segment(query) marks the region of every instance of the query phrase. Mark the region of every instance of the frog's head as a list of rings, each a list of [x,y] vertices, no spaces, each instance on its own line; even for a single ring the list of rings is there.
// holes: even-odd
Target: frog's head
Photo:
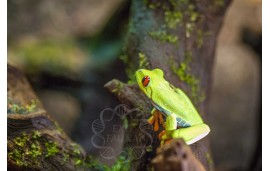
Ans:
[[[137,82],[141,90],[150,98],[151,98],[152,92],[157,87],[160,82],[164,81],[164,77],[163,79],[164,74],[162,70],[160,69],[149,70],[143,69],[138,69],[135,74]]]

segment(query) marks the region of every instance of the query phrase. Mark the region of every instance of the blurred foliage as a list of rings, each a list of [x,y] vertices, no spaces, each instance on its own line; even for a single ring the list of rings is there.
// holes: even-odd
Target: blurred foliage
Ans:
[[[65,28],[64,30],[52,29],[50,24],[59,20],[60,15],[70,8],[72,12],[71,16],[79,13],[84,3],[96,4],[98,6],[106,2],[106,1],[98,3],[84,1],[82,4],[65,4],[57,13],[57,9],[51,9],[50,6],[60,4],[53,2],[47,2],[41,1],[35,2],[33,7],[35,10],[31,12],[27,10],[32,2],[31,0],[20,3],[13,1],[9,2],[9,8],[8,17],[11,22],[8,23],[9,28],[15,35],[9,33],[8,56],[9,62],[13,63],[20,68],[26,73],[32,75],[38,75],[41,71],[52,75],[70,78],[79,78],[87,72],[91,72],[91,69],[98,70],[106,69],[120,54],[122,50],[123,41],[128,15],[127,15],[129,8],[127,8],[129,2],[118,2],[114,1],[110,2],[112,8],[118,7],[118,10],[107,14],[101,11],[99,13],[105,16],[107,23],[103,24],[103,28],[99,27],[93,28],[90,29],[96,29],[95,34],[86,32],[82,34],[76,34],[81,29],[76,26],[77,30],[61,36],[61,34],[70,28]],[[72,20],[72,18],[67,21],[72,22],[79,22],[85,13],[81,12],[82,13],[79,18]],[[18,28],[18,24],[20,23],[20,19],[30,24],[28,25],[24,24]],[[22,16],[20,17],[10,12],[15,10],[15,11]],[[42,4],[45,4],[44,9],[38,12],[38,8],[42,8]],[[50,18],[46,15],[52,15],[56,18]],[[48,32],[44,33],[44,28],[49,29]],[[61,28],[65,27],[65,26],[58,22]],[[35,29],[30,33],[28,33],[30,29]],[[89,12],[94,7],[89,7]],[[66,23],[66,27],[69,27],[69,24]],[[95,18],[92,14],[91,18]],[[106,21],[98,21],[102,23]],[[35,16],[32,18],[28,16]],[[111,6],[107,4],[106,6]],[[44,18],[44,20],[39,19]],[[26,29],[31,26],[31,28]]]
[[[76,75],[86,66],[88,62],[86,56],[81,49],[77,46],[75,42],[71,40],[39,39],[28,38],[20,42],[15,46],[9,49],[8,54],[9,52],[9,59],[12,63],[14,60],[18,66],[22,67],[26,71],[33,74],[40,71],[44,71],[50,73],[54,75],[58,75],[70,77],[70,75]]]

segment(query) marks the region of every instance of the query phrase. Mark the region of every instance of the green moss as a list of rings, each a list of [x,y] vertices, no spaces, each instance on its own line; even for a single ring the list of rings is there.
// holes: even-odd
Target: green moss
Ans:
[[[139,125],[138,121],[134,120],[132,120],[131,122],[130,120],[130,125],[133,129],[134,128],[138,127],[138,123]]]
[[[69,154],[64,153],[63,156],[62,164],[63,164],[68,161],[70,157]]]
[[[105,164],[100,163],[97,159],[93,158],[94,157],[90,155],[85,158],[86,159],[76,158],[74,161],[74,165],[78,167],[78,166],[95,170],[106,171],[129,171],[131,168],[131,160],[128,158],[122,155],[118,156],[115,162],[112,166],[109,166]]]
[[[190,21],[195,22],[199,15],[197,12],[192,12],[190,16]]]
[[[39,166],[41,161],[41,157],[43,152],[42,147],[39,142],[35,140],[40,134],[38,131],[34,131],[30,134],[22,133],[22,135],[17,137],[12,140],[7,144],[12,146],[13,151],[9,151],[8,154],[9,159],[13,161],[19,166],[24,166],[33,165]]]
[[[84,167],[89,168],[92,170],[93,168],[93,170],[104,171],[109,171],[109,167],[106,165],[101,163],[96,159],[93,158],[93,156],[87,156],[86,160],[82,161],[84,162],[79,164],[79,165],[83,165]],[[78,163],[80,162],[78,161],[77,161]]]
[[[32,135],[33,139],[37,139],[41,137],[41,133],[39,131],[35,130],[34,130]]]
[[[83,164],[83,160],[81,159],[76,159],[75,161],[75,165],[82,165]]]
[[[19,166],[26,166],[29,164],[23,161],[23,157],[21,151],[17,149],[12,150],[14,151],[8,153],[8,158],[14,161],[15,161],[15,163]]]
[[[148,59],[144,53],[140,52],[138,53],[139,59],[139,68],[138,66],[139,70],[141,68],[147,68],[149,65]]]
[[[197,23],[201,18],[201,14],[196,8],[193,1],[187,0],[170,0],[166,1],[159,1],[159,3],[154,3],[147,1],[147,3],[146,4],[154,10],[158,9],[164,11],[164,25],[162,26],[166,31],[160,32],[162,31],[155,30],[151,32],[150,36],[163,42],[175,43],[175,41],[180,38],[177,35],[167,36],[168,31],[177,29],[177,27],[181,26],[185,30],[185,34],[186,38],[189,38],[193,35],[197,36],[194,33],[194,30],[196,34],[196,31],[201,28],[199,28]],[[203,37],[202,39],[203,34],[200,34],[198,39],[198,44],[201,48]],[[216,4],[222,4],[222,0],[217,0]],[[169,41],[167,40],[170,39]]]
[[[37,168],[42,167],[42,161],[44,161],[44,156],[45,158],[53,156],[59,153],[59,149],[56,143],[54,142],[50,142],[40,143],[43,142],[39,139],[43,136],[41,136],[41,132],[40,132],[36,130],[29,133],[23,133],[19,136],[11,140],[9,140],[8,144],[9,150],[12,149],[12,151],[8,151],[8,156],[9,160],[13,161],[19,166],[26,166],[33,165]],[[67,160],[69,156],[66,156],[64,152],[63,157],[64,155],[62,164]]]
[[[159,8],[163,5],[162,1],[157,1],[154,3],[151,2],[151,0],[144,0],[144,3],[148,8],[153,10]]]
[[[175,29],[176,28],[178,24],[182,22],[183,16],[181,12],[177,11],[165,11],[165,22],[167,27],[171,29]]]
[[[194,24],[192,23],[186,23],[185,28],[185,33],[187,38],[189,38],[191,34],[194,29]]]
[[[158,40],[164,43],[165,42],[171,43],[173,44],[177,44],[179,40],[178,41],[178,36],[171,34],[164,30],[158,30],[160,31],[155,31],[149,32],[149,35],[153,38]]]
[[[127,117],[124,117],[122,121],[123,127],[123,128],[127,130],[129,126],[129,121]]]
[[[16,145],[20,147],[24,147],[26,143],[29,138],[26,136],[22,136],[24,137],[17,137],[13,140]]]
[[[127,171],[131,170],[131,160],[125,156],[121,155],[117,157],[117,158],[112,166],[109,166],[105,164],[100,163],[97,159],[93,158],[94,157],[90,155],[83,159],[75,159],[74,164],[77,166],[82,166],[86,168],[90,168],[92,170],[109,171]],[[129,151],[128,150],[129,156],[131,155]]]
[[[32,158],[35,158],[42,155],[42,149],[38,141],[35,141],[35,143],[31,144],[31,150],[29,152],[29,156],[30,154]]]
[[[122,82],[116,81],[116,85],[113,90],[111,90],[112,93],[116,93],[116,94],[120,92],[120,91],[123,87],[124,86]]]
[[[198,18],[200,14],[196,11],[195,6],[193,4],[189,4],[187,10],[184,11],[185,15],[186,22],[185,23],[185,27],[186,37],[189,38],[194,30],[195,30],[196,26],[196,21]]]
[[[123,61],[123,63],[126,63],[124,64],[128,63],[128,55],[124,54],[123,54],[119,56],[119,59]]]
[[[158,6],[154,4],[149,4],[148,8],[149,7],[151,9],[156,9]]]
[[[224,6],[224,0],[214,0],[214,5],[220,7]]]
[[[47,157],[54,156],[57,152],[58,154],[59,150],[56,143],[54,142],[46,142],[45,145],[46,149],[46,153],[45,157]]]
[[[74,155],[78,155],[77,156],[81,154],[81,150],[79,145],[75,143],[71,143],[71,147],[72,145]]]
[[[19,104],[11,102],[12,101],[9,101],[7,113],[10,114],[26,114],[34,112],[38,110],[37,105],[37,101],[35,100],[31,100],[31,103],[29,105],[23,106]]]
[[[192,99],[194,103],[197,103],[202,101],[206,98],[205,97],[204,93],[201,93],[200,84],[200,80],[194,75],[190,73],[190,65],[192,60],[192,56],[191,52],[187,51],[186,53],[185,51],[185,57],[183,61],[179,64],[179,67],[175,62],[171,61],[170,62],[172,71],[178,76],[180,80],[186,83],[191,90],[190,94]]]
[[[131,160],[126,157],[122,155],[120,155],[116,160],[116,161],[112,166],[110,169],[112,171],[129,171],[131,168]],[[130,153],[129,155],[131,155]]]
[[[151,146],[147,146],[145,150],[147,151],[145,152],[152,152],[153,151],[153,147],[150,145]]]
[[[47,160],[45,158],[51,157],[55,155],[58,155],[62,157],[62,160],[59,161],[61,165],[63,165],[72,158],[75,166],[78,166],[80,169],[84,167],[88,167],[92,169],[103,170],[109,171],[110,167],[107,166],[100,163],[89,155],[86,160],[86,158],[82,157],[80,147],[78,144],[72,143],[71,145],[73,149],[72,153],[67,154],[65,150],[61,151],[60,150],[57,143],[53,142],[45,142],[39,138],[42,138],[41,132],[36,130],[29,133],[23,133],[19,136],[9,141],[8,146],[8,150],[12,149],[12,151],[8,151],[8,159],[14,162],[19,166],[27,167],[28,166],[36,166],[33,168],[42,168],[44,163],[43,162]]]

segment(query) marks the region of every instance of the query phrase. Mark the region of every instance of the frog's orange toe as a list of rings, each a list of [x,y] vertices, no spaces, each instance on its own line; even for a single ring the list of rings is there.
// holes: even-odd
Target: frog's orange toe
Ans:
[[[152,125],[154,122],[154,117],[152,116],[148,119],[148,123]]]
[[[156,133],[159,129],[159,127],[158,122],[155,122],[154,126],[154,130]]]
[[[154,131],[156,132],[158,131],[160,126],[159,125],[159,124],[163,125],[164,124],[164,120],[162,115],[161,112],[160,112],[156,110],[148,120],[149,125],[150,124],[153,124],[154,126]]]
[[[159,133],[158,137],[161,141],[163,135],[166,133],[164,129],[163,131]]]
[[[159,125],[158,118],[158,116],[159,118],[158,113],[154,113],[154,131],[158,131],[159,129]]]
[[[160,113],[158,115],[159,119],[159,123],[162,124],[164,123],[164,120],[162,115],[161,112],[157,112]]]
[[[164,144],[168,144],[174,139],[168,139],[170,140],[166,140]]]

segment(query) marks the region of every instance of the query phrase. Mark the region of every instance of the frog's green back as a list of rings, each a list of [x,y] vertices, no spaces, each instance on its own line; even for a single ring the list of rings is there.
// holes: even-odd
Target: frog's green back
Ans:
[[[185,121],[191,125],[194,125],[203,123],[203,121],[192,103],[188,97],[182,90],[178,89],[173,89],[166,80],[161,84],[157,84],[159,85],[154,88],[152,87],[153,92],[152,95],[152,101],[160,107],[167,111],[169,111]]]

